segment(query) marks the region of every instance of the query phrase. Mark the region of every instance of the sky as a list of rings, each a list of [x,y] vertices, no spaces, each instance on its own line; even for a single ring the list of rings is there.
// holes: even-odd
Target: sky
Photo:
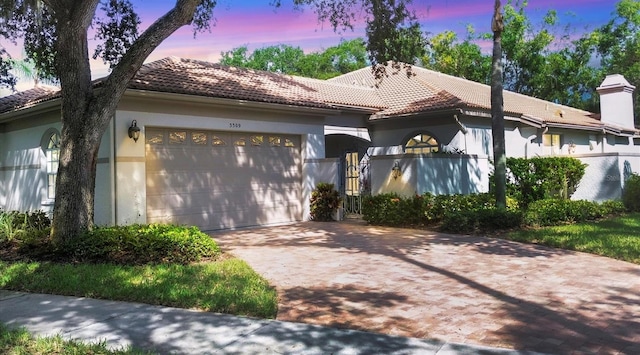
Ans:
[[[150,59],[158,59],[171,55],[213,61],[218,61],[222,52],[245,44],[251,49],[283,43],[288,45],[299,46],[306,52],[317,51],[339,44],[341,39],[351,39],[364,36],[364,26],[362,22],[356,24],[354,31],[347,30],[343,33],[335,33],[329,24],[318,23],[316,16],[310,9],[295,10],[283,0],[284,5],[277,9],[269,5],[269,0],[253,1],[243,1],[221,0],[214,13],[217,20],[210,33],[200,33],[194,40],[192,28],[182,28],[164,43],[151,55]],[[489,32],[494,0],[414,0],[413,5],[424,31],[436,34],[446,30],[457,31],[463,38],[467,24],[472,24],[478,32]],[[557,11],[563,24],[570,24],[573,31],[580,34],[586,28],[592,29],[601,25],[608,21],[615,9],[615,0],[530,0],[526,12],[538,22],[548,10],[553,9]],[[162,12],[170,8],[174,2],[163,0],[159,1],[140,3],[138,9],[142,15],[142,26],[146,26]]]
[[[256,0],[246,1],[218,0],[218,4],[214,12],[216,22],[209,32],[200,33],[194,38],[192,27],[186,26],[176,32],[156,49],[148,58],[147,62],[170,56],[197,59],[216,62],[220,59],[221,53],[246,44],[250,50],[261,47],[282,44],[301,47],[306,53],[322,50],[338,44],[342,41],[364,36],[364,25],[362,21],[355,24],[354,31],[348,30],[342,33],[335,33],[330,25],[319,23],[314,13],[309,9],[295,9],[290,5],[292,1],[282,0],[283,6],[278,9],[270,5],[272,0]],[[464,37],[466,26],[471,23],[478,33],[489,32],[494,0],[413,0],[413,6],[424,31],[434,34],[447,30],[457,31],[460,38]],[[605,23],[611,18],[615,8],[616,0],[528,0],[527,13],[534,23],[539,22],[544,14],[551,9],[557,10],[562,25],[571,25],[571,30],[577,36],[587,30],[591,30]],[[133,0],[134,5],[142,20],[141,30],[147,27],[175,4],[175,0]],[[92,64],[93,77],[99,77],[108,74],[107,66],[99,60],[94,60]],[[96,44],[91,39],[89,45],[92,51]],[[14,49],[11,54],[19,57],[18,49]]]

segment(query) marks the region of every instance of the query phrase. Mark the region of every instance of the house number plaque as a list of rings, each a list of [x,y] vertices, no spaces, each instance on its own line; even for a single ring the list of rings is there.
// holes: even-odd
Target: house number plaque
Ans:
[[[229,123],[229,128],[241,128],[241,124],[239,123]]]

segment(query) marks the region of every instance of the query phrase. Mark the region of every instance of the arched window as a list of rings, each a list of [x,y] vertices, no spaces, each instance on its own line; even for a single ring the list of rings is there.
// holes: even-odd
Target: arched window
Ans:
[[[436,138],[429,134],[425,133],[421,133],[416,135],[408,140],[405,144],[404,149],[406,153],[420,154],[425,153],[434,153],[439,151],[439,143]]]
[[[60,146],[60,135],[58,131],[52,128],[46,131],[41,142],[41,146],[45,154],[46,158],[47,186],[47,199],[55,199],[55,184],[58,170]]]

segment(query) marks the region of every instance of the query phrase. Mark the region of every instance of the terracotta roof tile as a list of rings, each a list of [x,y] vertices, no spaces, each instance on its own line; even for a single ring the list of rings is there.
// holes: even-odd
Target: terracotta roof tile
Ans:
[[[371,120],[451,109],[476,109],[484,111],[490,111],[490,86],[414,66],[409,76],[403,68],[400,73],[389,75],[380,84],[376,81],[370,68],[365,68],[328,80],[319,80],[226,66],[202,61],[170,57],[144,65],[128,86],[132,89],[241,100],[326,109],[350,107],[371,112]],[[582,126],[586,128],[600,128],[604,127],[596,114],[511,92],[504,91],[504,108],[507,115],[541,123]],[[40,87],[0,99],[0,114],[16,110],[59,97],[57,89]],[[93,83],[99,87],[100,79]]]
[[[129,84],[129,88],[134,89],[221,98],[263,102],[319,108],[332,108],[322,98],[318,91],[293,79],[289,76],[241,68],[229,67],[202,61],[170,57],[144,65]]]
[[[45,86],[40,86],[27,90],[11,95],[0,98],[0,113],[10,112],[10,111],[27,108],[40,103],[58,98],[60,97],[60,90],[57,88]]]
[[[384,78],[378,85],[378,92],[382,100],[387,104],[388,108],[373,115],[372,119],[376,119],[405,114],[417,114],[449,108],[461,108],[487,110],[491,109],[491,93],[490,86],[426,69],[414,66],[411,70],[412,75],[408,76],[404,69],[397,73]],[[550,123],[567,124],[597,127],[603,126],[597,115],[590,112],[561,105],[508,91],[504,91],[504,107],[505,113],[518,117],[524,116],[530,119]],[[369,67],[365,68],[328,80],[340,83],[358,85],[366,87],[375,87],[376,81]]]

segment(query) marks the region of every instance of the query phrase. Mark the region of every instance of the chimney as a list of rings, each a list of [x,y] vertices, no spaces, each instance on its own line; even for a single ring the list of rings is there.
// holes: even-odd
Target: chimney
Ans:
[[[635,87],[628,82],[621,74],[614,74],[607,76],[600,86],[596,89],[600,96],[601,118],[602,123],[609,124],[628,129],[634,129],[633,94]]]

